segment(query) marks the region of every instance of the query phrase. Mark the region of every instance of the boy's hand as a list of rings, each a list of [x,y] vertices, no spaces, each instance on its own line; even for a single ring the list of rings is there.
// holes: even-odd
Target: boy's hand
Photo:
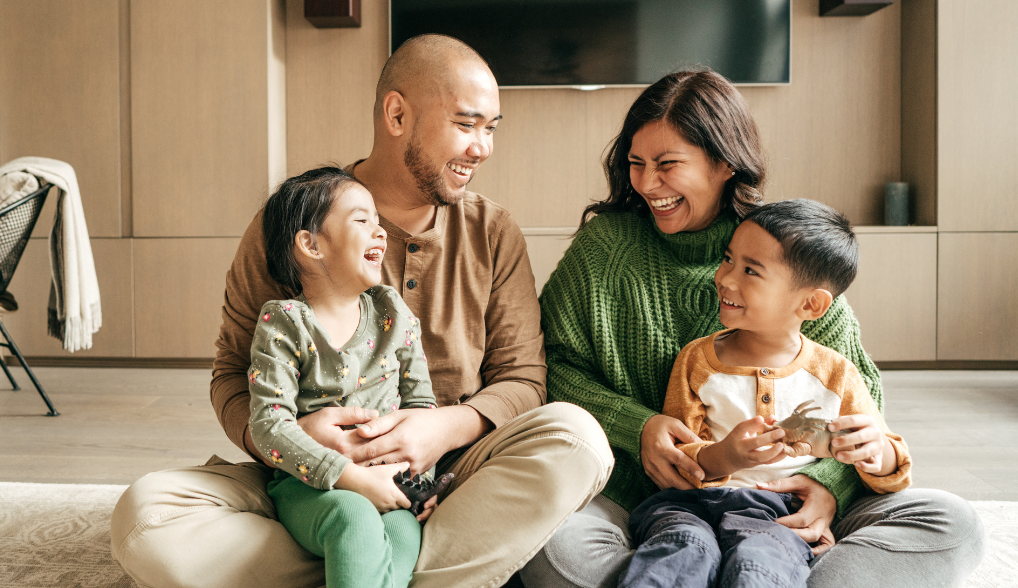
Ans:
[[[335,485],[336,488],[354,491],[368,499],[376,508],[380,514],[403,508],[409,508],[412,504],[392,480],[395,475],[409,468],[409,462],[401,463],[368,467],[363,467],[352,463],[347,465]]]
[[[784,445],[780,440],[787,434],[781,429],[770,430],[763,417],[757,416],[740,423],[721,441],[700,451],[698,459],[709,479],[721,478],[740,470],[750,468],[758,465],[774,463],[784,458]]]
[[[897,468],[896,454],[892,444],[871,416],[859,414],[839,417],[830,423],[829,431],[850,430],[847,434],[834,437],[831,442],[831,451],[837,461],[855,466],[864,472],[877,476],[885,476],[894,472]]]

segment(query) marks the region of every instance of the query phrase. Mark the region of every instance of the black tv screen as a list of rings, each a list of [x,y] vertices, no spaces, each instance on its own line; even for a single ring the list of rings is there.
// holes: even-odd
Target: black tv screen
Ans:
[[[427,33],[440,33],[463,40],[485,57],[501,86],[565,86],[646,85],[681,67],[708,66],[738,84],[787,84],[790,77],[791,0],[390,0],[390,52],[412,36]]]

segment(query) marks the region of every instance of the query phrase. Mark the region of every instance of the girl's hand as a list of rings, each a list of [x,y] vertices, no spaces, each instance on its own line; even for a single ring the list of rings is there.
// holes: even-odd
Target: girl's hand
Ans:
[[[680,420],[664,415],[656,415],[647,421],[641,434],[641,461],[646,473],[659,488],[692,489],[692,485],[677,472],[678,468],[701,480],[705,477],[703,471],[697,463],[676,447],[676,445],[700,441]]]
[[[785,431],[781,429],[769,430],[763,417],[759,416],[738,423],[724,439],[701,450],[698,458],[709,479],[722,478],[738,471],[764,464],[772,464],[785,458],[784,445],[779,440],[785,436]]]
[[[393,479],[395,475],[409,468],[409,462],[402,463],[365,467],[351,463],[346,466],[342,474],[335,484],[335,488],[354,491],[368,499],[376,508],[379,513],[383,513],[411,506],[411,502],[396,485]]]
[[[834,419],[829,426],[830,431],[849,430],[853,431],[842,436],[834,437],[831,442],[831,449],[835,459],[843,463],[854,465],[864,472],[877,476],[886,476],[897,470],[897,458],[894,448],[872,416],[859,414],[845,416]]]

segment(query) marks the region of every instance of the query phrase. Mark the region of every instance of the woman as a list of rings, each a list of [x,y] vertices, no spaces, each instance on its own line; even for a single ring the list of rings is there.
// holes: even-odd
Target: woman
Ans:
[[[588,206],[574,240],[541,294],[542,324],[546,338],[549,400],[573,402],[590,411],[604,427],[617,462],[605,490],[580,512],[572,515],[521,574],[527,588],[614,586],[633,553],[626,524],[630,510],[661,487],[690,488],[675,468],[702,475],[701,469],[674,446],[697,438],[677,420],[659,414],[674,358],[686,343],[722,329],[713,277],[738,221],[760,203],[765,167],[757,129],[744,101],[729,81],[709,70],[672,73],[645,90],[632,106],[604,162],[610,190],[608,198]],[[968,503],[943,491],[913,490],[882,496],[864,496],[855,469],[827,458],[806,467],[793,477],[769,483],[769,490],[794,493],[804,504],[797,514],[778,520],[815,546],[809,586],[957,586],[977,564],[982,552],[982,528]],[[841,296],[822,319],[803,325],[802,332],[810,339],[839,351],[856,365],[878,406],[883,407],[879,372],[862,349],[857,321]]]

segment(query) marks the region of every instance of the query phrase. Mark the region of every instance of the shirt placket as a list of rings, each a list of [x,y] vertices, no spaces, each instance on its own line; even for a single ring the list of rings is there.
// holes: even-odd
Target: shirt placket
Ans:
[[[401,295],[408,306],[415,315],[421,316],[422,312],[421,306],[423,298],[423,279],[424,269],[427,265],[429,253],[426,243],[410,237],[405,244],[405,260],[403,276],[401,287]]]
[[[757,415],[765,417],[774,416],[775,414],[774,406],[775,402],[774,395],[774,379],[770,369],[766,368],[759,368],[756,373],[757,383],[757,394],[756,398],[757,410]]]

